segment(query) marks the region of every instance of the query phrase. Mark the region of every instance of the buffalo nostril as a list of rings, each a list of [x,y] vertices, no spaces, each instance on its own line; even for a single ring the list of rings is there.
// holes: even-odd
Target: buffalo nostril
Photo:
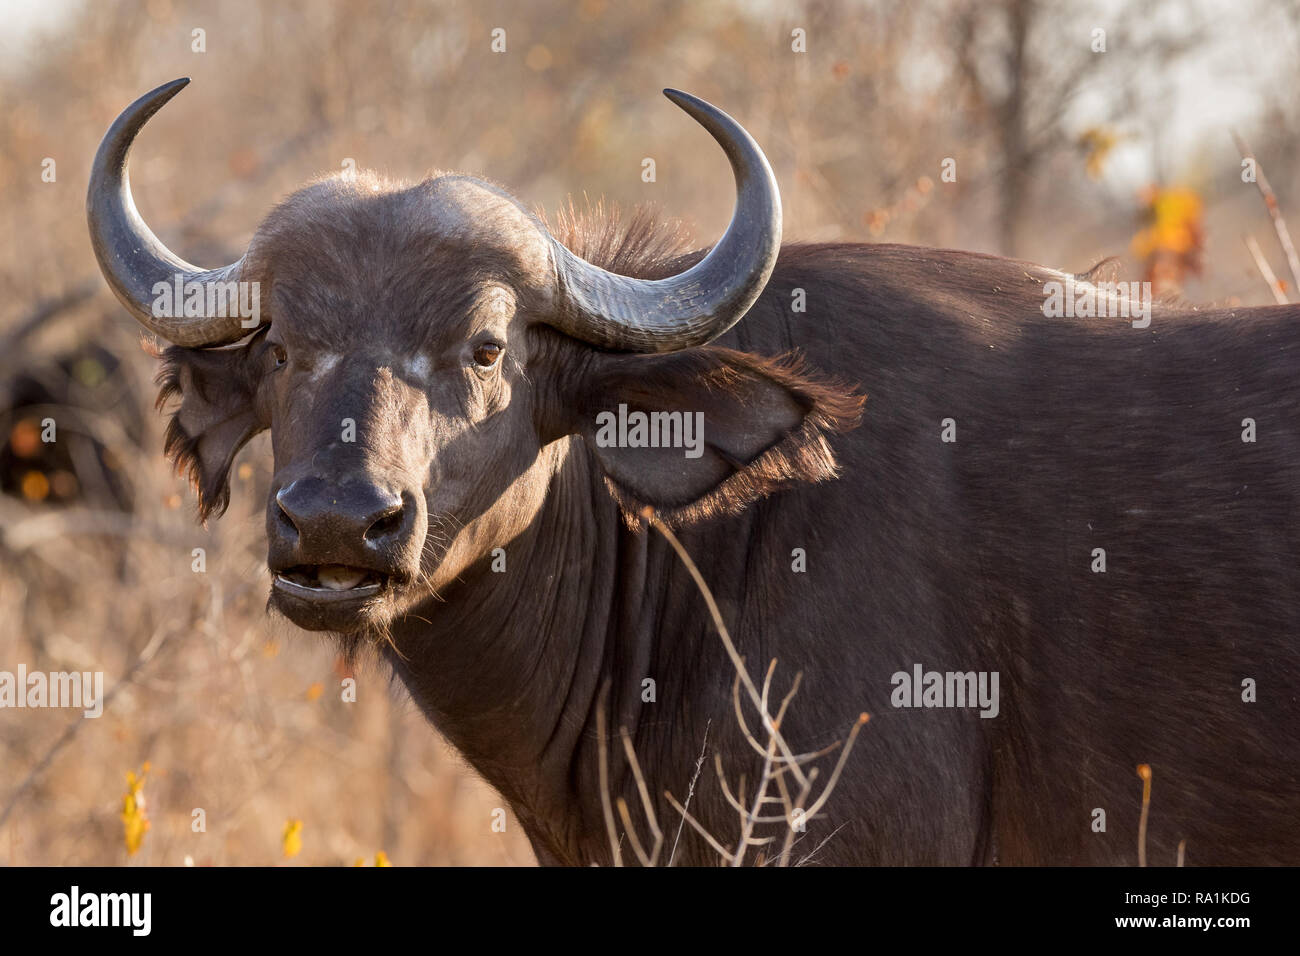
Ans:
[[[290,530],[295,532],[299,532],[298,523],[293,514],[286,506],[282,496],[285,492],[281,491],[276,494],[276,512],[279,520],[286,530]]]
[[[404,507],[402,503],[396,503],[392,508],[377,518],[366,531],[364,535],[367,541],[378,541],[399,531],[403,525],[404,515]]]

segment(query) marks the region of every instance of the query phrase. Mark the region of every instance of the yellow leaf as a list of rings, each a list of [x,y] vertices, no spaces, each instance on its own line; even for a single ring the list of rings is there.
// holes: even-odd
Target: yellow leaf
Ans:
[[[1141,218],[1144,227],[1132,239],[1133,254],[1145,263],[1148,281],[1157,280],[1179,282],[1187,272],[1199,273],[1201,252],[1203,245],[1203,204],[1199,196],[1191,189],[1150,186],[1143,192]]]
[[[302,840],[301,836],[303,825],[302,821],[297,819],[291,819],[286,822],[282,837],[283,852],[285,857],[290,859],[298,855],[302,848]]]
[[[129,770],[126,774],[128,789],[123,798],[123,807],[120,816],[124,826],[124,836],[128,855],[133,855],[138,852],[143,842],[145,834],[150,829],[150,822],[147,815],[147,806],[143,789],[145,778],[151,766],[147,761],[142,767],[139,776]]]
[[[1078,140],[1078,145],[1085,153],[1085,168],[1089,177],[1095,180],[1100,178],[1109,155],[1120,139],[1113,129],[1106,127],[1093,127],[1081,134]]]

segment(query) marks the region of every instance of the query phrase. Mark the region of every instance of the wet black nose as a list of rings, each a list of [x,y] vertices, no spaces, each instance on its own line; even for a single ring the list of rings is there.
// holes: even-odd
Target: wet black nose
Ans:
[[[302,552],[381,549],[399,543],[409,531],[408,509],[401,495],[367,482],[340,484],[328,483],[318,478],[308,477],[300,479],[281,489],[274,497],[281,517],[298,537]]]

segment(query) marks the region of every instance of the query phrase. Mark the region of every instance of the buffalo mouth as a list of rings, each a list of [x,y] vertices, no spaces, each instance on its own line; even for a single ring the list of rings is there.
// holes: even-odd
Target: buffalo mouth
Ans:
[[[391,575],[371,569],[342,565],[296,565],[273,573],[275,591],[312,604],[336,604],[352,602],[376,596],[389,589],[392,583]]]

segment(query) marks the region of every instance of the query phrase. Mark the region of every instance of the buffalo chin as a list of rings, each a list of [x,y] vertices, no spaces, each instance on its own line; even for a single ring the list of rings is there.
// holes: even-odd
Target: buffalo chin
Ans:
[[[269,606],[297,626],[306,630],[345,633],[356,633],[381,628],[392,615],[392,586],[386,582],[345,590],[327,590],[303,586],[277,573],[273,579]]]

